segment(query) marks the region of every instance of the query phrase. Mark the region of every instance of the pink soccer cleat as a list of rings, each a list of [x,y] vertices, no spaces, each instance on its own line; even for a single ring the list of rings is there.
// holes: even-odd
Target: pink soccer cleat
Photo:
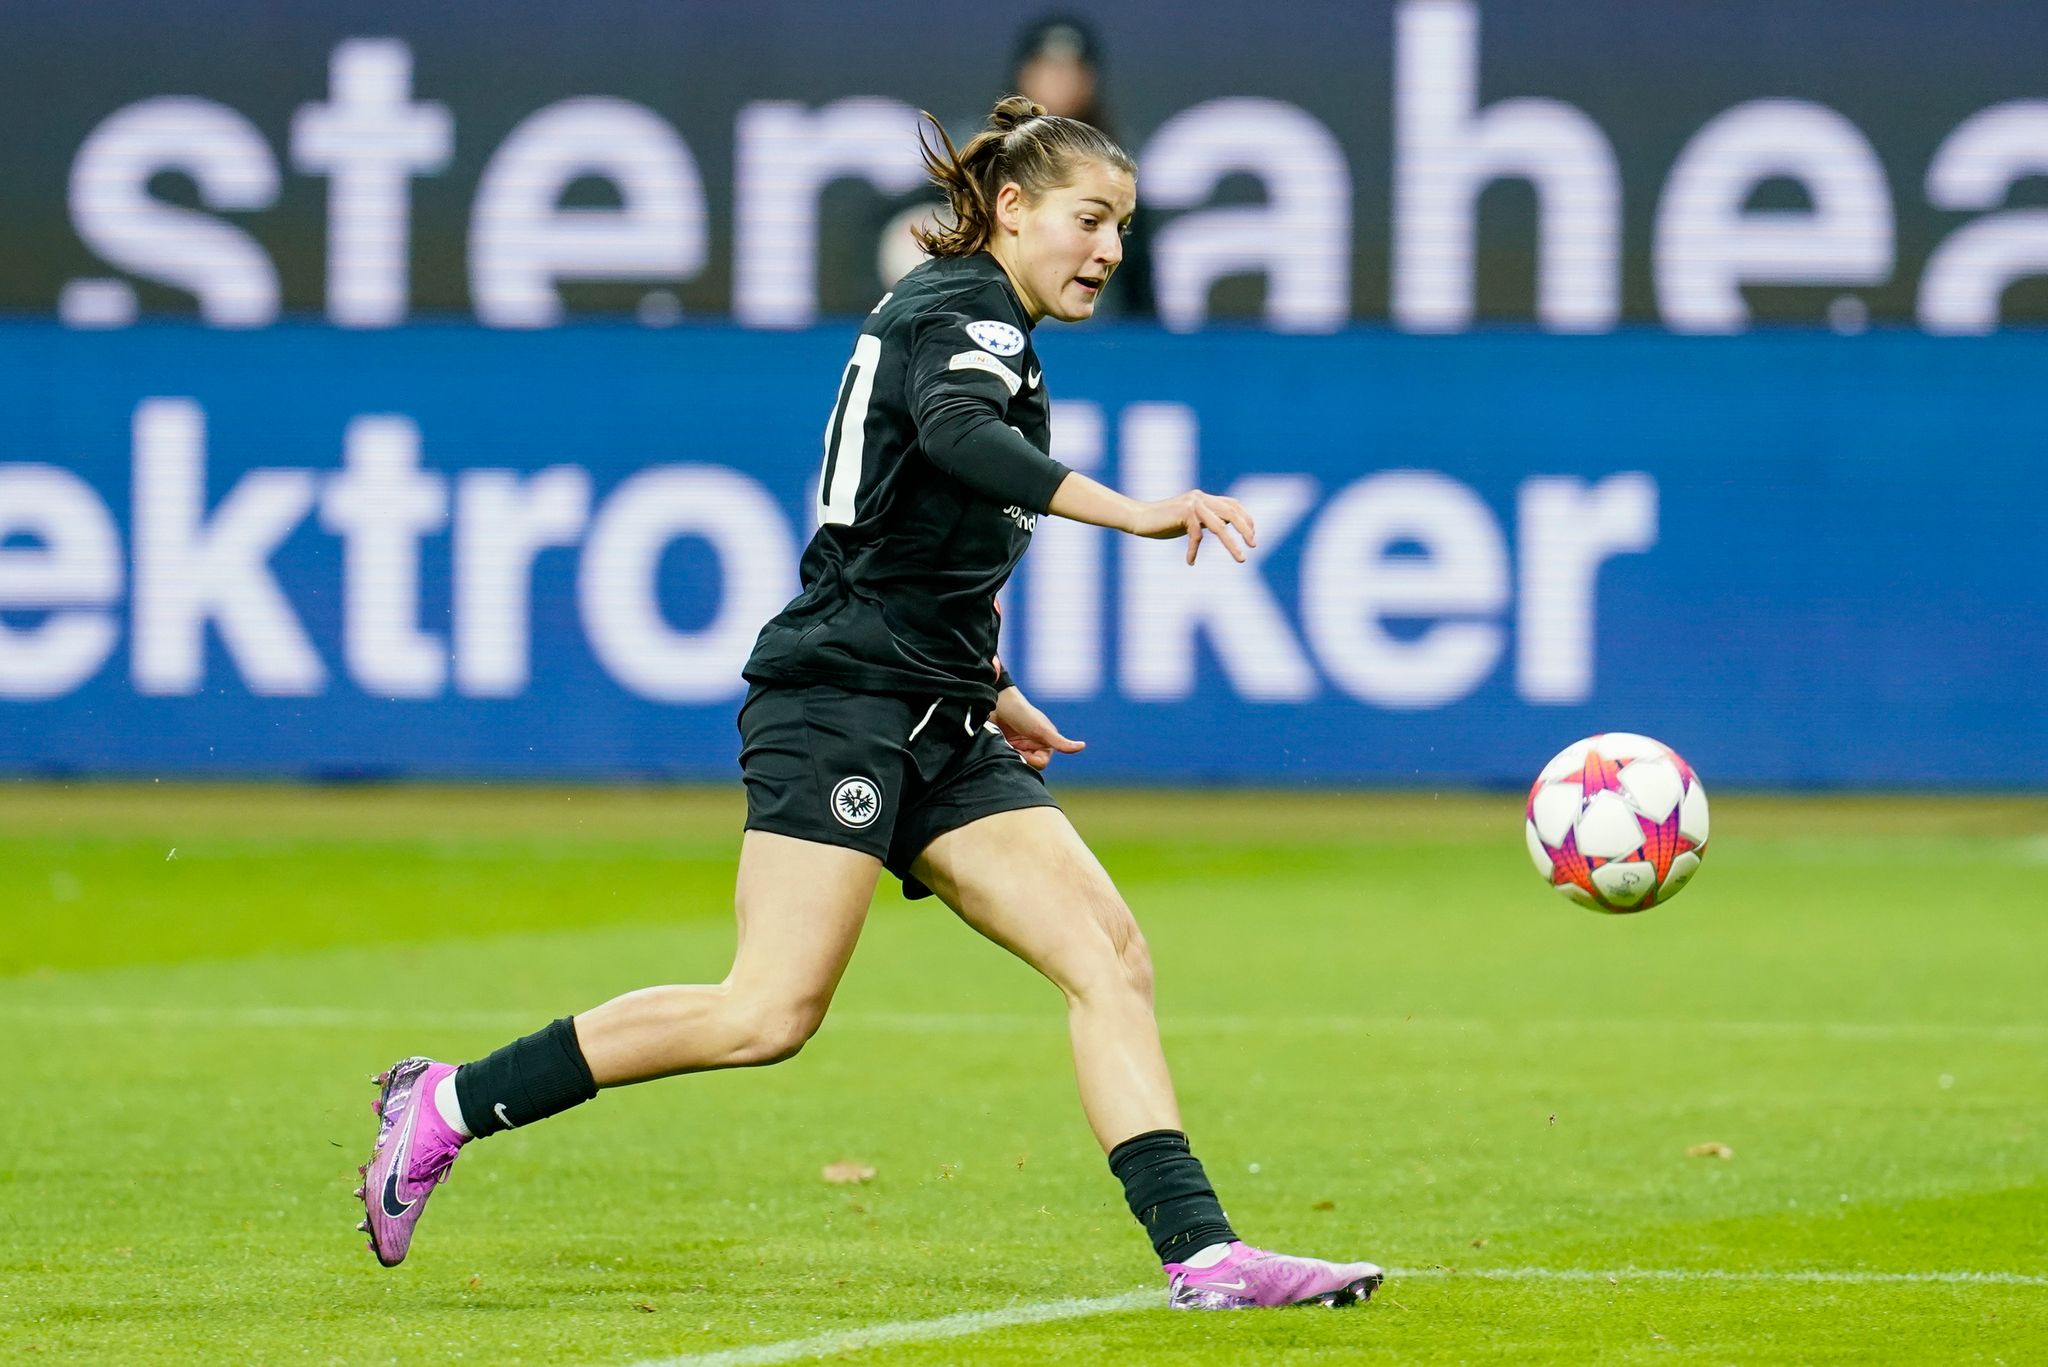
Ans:
[[[465,1140],[442,1119],[432,1097],[438,1082],[456,1071],[453,1065],[411,1056],[371,1080],[383,1086],[374,1108],[381,1118],[372,1160],[358,1170],[366,1181],[353,1193],[365,1202],[366,1218],[357,1228],[370,1235],[369,1249],[385,1267],[395,1266],[406,1257],[415,1227],[435,1186],[444,1181]]]
[[[1366,1301],[1385,1278],[1382,1269],[1370,1262],[1340,1263],[1268,1252],[1234,1241],[1225,1257],[1213,1266],[1197,1268],[1177,1263],[1166,1264],[1170,1308],[1184,1310],[1228,1310],[1297,1305],[1313,1303],[1338,1308]]]

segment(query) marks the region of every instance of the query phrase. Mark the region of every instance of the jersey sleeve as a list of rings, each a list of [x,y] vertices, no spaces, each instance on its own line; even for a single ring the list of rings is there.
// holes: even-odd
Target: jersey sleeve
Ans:
[[[1043,514],[1069,469],[1043,453],[1003,420],[1007,402],[1025,383],[1016,360],[1023,352],[1021,331],[994,318],[975,319],[960,311],[928,313],[913,322],[908,377],[909,409],[926,456],[942,470],[990,499]],[[1007,359],[983,343],[986,338],[1003,347],[1005,328],[1016,336],[1017,350]]]

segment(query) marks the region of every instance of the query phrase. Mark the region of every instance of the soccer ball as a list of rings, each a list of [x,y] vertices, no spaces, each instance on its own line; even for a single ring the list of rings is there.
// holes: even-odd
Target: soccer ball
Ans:
[[[1672,749],[1646,736],[1613,731],[1582,740],[1562,751],[1543,768],[1528,794],[1525,828],[1528,851],[1540,874],[1557,891],[1588,909],[1612,913],[1635,913],[1670,900],[1697,872],[1709,838],[1708,805],[1704,790],[1690,766]]]

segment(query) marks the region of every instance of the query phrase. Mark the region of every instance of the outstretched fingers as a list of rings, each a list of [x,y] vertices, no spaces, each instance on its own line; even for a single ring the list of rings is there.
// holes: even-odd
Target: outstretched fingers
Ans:
[[[1238,501],[1197,494],[1187,521],[1189,540],[1187,564],[1196,563],[1202,533],[1205,529],[1219,541],[1239,564],[1246,561],[1244,545],[1256,545],[1255,532],[1250,516]],[[1239,540],[1238,528],[1242,528],[1243,542]]]
[[[1227,513],[1228,520],[1242,532],[1245,545],[1249,547],[1256,547],[1256,528],[1254,520],[1249,510],[1236,500],[1227,498],[1221,498],[1217,501]]]

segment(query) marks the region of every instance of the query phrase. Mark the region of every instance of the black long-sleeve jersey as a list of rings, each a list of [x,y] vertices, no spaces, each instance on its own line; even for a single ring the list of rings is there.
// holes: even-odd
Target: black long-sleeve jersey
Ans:
[[[802,592],[763,629],[743,673],[753,683],[826,684],[863,692],[994,701],[998,675],[996,594],[1007,581],[1067,469],[1050,458],[1049,407],[1025,309],[993,256],[928,260],[907,274],[866,320],[843,376],[825,435],[825,459],[818,496],[821,525],[801,559]]]

